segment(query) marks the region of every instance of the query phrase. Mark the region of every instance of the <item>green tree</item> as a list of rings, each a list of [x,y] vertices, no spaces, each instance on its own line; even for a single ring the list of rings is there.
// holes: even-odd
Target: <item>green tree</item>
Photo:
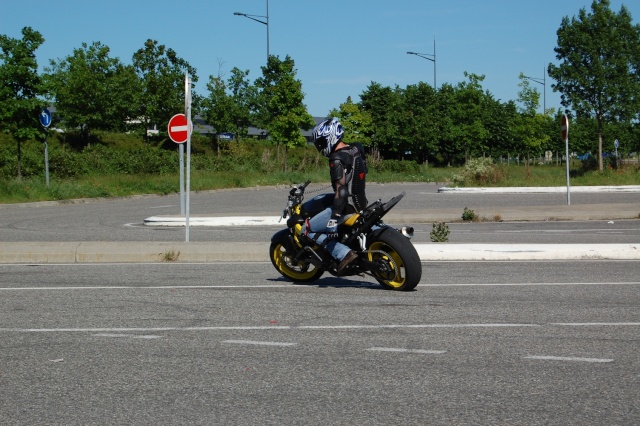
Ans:
[[[231,71],[231,75],[228,80],[228,88],[233,104],[232,114],[233,128],[234,133],[238,136],[246,136],[248,132],[248,128],[251,124],[257,107],[257,102],[258,90],[256,86],[252,84],[248,78],[249,70],[242,71],[235,66]]]
[[[99,42],[95,42],[90,45],[83,43],[81,48],[74,49],[73,54],[64,59],[51,60],[45,77],[49,94],[54,100],[60,120],[67,129],[79,129],[84,142],[90,141],[91,130],[110,130],[121,131],[126,130],[128,121],[135,117],[139,90],[138,80],[132,67],[122,64],[118,58],[109,57],[110,49]]]
[[[452,112],[454,123],[454,134],[455,142],[454,146],[458,149],[458,162],[462,159],[459,155],[464,155],[464,161],[471,157],[478,157],[488,150],[486,143],[489,137],[489,133],[485,125],[485,109],[489,101],[493,100],[490,94],[483,91],[481,84],[485,77],[484,75],[478,75],[466,72],[463,74],[470,80],[467,82],[462,82],[457,85],[454,95],[455,102],[455,106]]]
[[[138,117],[146,130],[155,124],[163,128],[173,115],[184,112],[185,106],[185,72],[188,72],[192,83],[196,83],[198,79],[196,69],[190,66],[187,61],[179,57],[174,50],[158,43],[154,40],[148,39],[142,48],[135,52],[133,56],[133,66],[142,83],[141,101],[138,113]],[[193,103],[193,109],[197,111],[199,98],[195,90],[195,84],[193,84],[191,96]]]
[[[423,82],[413,85],[408,85],[401,93],[401,104],[397,116],[396,126],[399,130],[399,139],[404,151],[411,151],[411,158],[435,160],[439,149],[438,118],[436,92],[432,86]]]
[[[257,79],[255,84],[259,91],[258,98],[258,120],[260,125],[268,131],[269,137],[278,147],[282,144],[287,148],[304,145],[306,141],[300,129],[307,130],[315,124],[304,103],[304,95],[301,81],[296,78],[296,71],[293,59],[288,56],[283,60],[276,56],[270,55],[267,66],[262,67],[263,76]],[[285,157],[285,171],[287,166]]]
[[[370,114],[361,108],[359,104],[353,102],[350,96],[346,101],[339,106],[339,109],[331,111],[330,115],[338,118],[343,125],[345,132],[343,139],[346,143],[352,143],[356,142],[360,143],[364,146],[370,146],[371,142],[372,124],[372,119]]]
[[[18,178],[22,176],[22,165],[21,144],[25,141],[41,135],[42,130],[37,116],[46,104],[39,98],[42,94],[41,82],[37,70],[37,64],[35,52],[44,41],[41,34],[29,27],[24,27],[22,31],[22,39],[16,39],[0,34],[0,82],[0,131],[11,135],[17,142],[17,152],[18,156],[17,171]]]
[[[220,142],[220,135],[226,133],[233,131],[233,123],[232,115],[233,105],[233,99],[227,94],[224,80],[219,75],[218,77],[210,76],[209,81],[206,85],[209,95],[203,98],[202,103],[202,109],[201,113],[207,124],[211,125],[217,134],[218,147]]]
[[[618,14],[610,10],[610,0],[594,0],[591,6],[591,14],[584,8],[580,9],[578,16],[572,18],[564,17],[557,34],[556,58],[561,61],[560,65],[549,64],[548,73],[557,83],[551,87],[560,92],[562,105],[575,111],[579,117],[594,117],[597,123],[599,169],[603,171],[603,131],[606,123],[636,120],[640,117],[640,26],[632,24],[632,16],[623,4]]]
[[[373,124],[371,128],[371,134],[367,135],[371,140],[371,146],[375,149],[380,151],[383,155],[390,154],[398,155],[400,148],[397,140],[398,130],[394,117],[400,109],[401,94],[398,87],[395,90],[390,87],[382,85],[376,82],[372,82],[360,96],[361,100],[360,104],[361,110],[370,116]]]
[[[518,102],[521,106],[517,117],[513,131],[517,140],[522,143],[522,147],[528,155],[530,153],[540,154],[543,148],[550,138],[547,132],[547,124],[550,118],[543,114],[539,114],[536,112],[539,106],[540,94],[536,88],[532,88],[528,79],[527,80],[522,72],[519,77],[521,81],[518,85],[521,89],[518,93]]]

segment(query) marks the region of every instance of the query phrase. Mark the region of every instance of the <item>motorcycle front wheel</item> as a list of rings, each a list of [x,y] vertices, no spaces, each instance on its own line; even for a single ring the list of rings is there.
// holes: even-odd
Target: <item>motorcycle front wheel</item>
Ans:
[[[422,265],[418,254],[410,240],[394,229],[387,229],[373,237],[368,248],[368,260],[375,265],[375,269],[372,271],[376,279],[383,287],[394,290],[407,291],[413,290],[418,284],[421,278],[422,272]]]
[[[279,242],[272,242],[270,246],[270,259],[274,267],[286,278],[295,282],[311,282],[319,279],[324,272],[324,270],[315,266],[315,265],[302,262],[297,262],[293,260],[294,253],[288,250],[286,246]]]

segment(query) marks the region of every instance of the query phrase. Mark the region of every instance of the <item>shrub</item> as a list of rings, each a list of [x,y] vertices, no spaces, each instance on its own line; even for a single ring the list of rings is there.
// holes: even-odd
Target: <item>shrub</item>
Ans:
[[[448,242],[448,237],[450,232],[449,228],[447,224],[443,222],[434,222],[432,230],[430,234],[430,240],[433,242]]]
[[[477,220],[477,216],[474,210],[472,210],[466,207],[464,207],[464,210],[462,215],[462,219],[465,221],[472,221]]]
[[[500,182],[504,179],[504,173],[503,169],[495,165],[490,157],[485,158],[478,158],[468,160],[461,172],[453,176],[453,183],[459,185],[477,185],[496,184]]]

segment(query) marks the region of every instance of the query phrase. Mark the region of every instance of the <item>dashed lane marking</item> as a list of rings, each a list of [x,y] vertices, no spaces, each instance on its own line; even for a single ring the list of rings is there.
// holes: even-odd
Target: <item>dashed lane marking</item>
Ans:
[[[387,352],[403,353],[422,354],[443,354],[447,352],[443,350],[428,350],[416,349],[394,348],[373,347],[367,349],[368,351]]]
[[[589,358],[577,357],[570,357],[548,356],[526,356],[525,359],[539,360],[562,361],[582,362],[597,363],[607,363],[615,361],[611,359]]]
[[[298,343],[280,342],[255,341],[242,340],[226,340],[221,343],[236,344],[252,345],[275,346],[294,346]]]

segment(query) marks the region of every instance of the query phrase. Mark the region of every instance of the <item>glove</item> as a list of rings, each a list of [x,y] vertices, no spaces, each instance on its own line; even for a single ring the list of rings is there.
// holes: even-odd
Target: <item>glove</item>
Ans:
[[[336,238],[338,235],[338,224],[337,220],[332,218],[328,222],[326,227],[326,231],[325,231],[329,238]]]

